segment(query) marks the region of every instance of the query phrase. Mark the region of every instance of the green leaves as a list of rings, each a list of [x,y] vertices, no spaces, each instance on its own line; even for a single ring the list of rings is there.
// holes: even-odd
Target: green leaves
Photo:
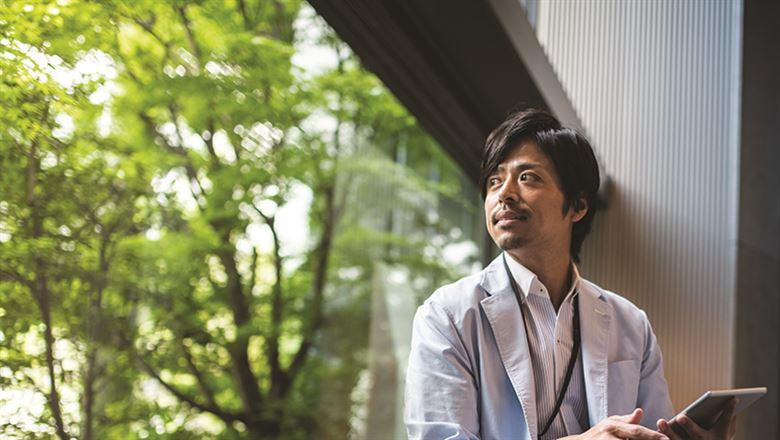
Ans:
[[[250,438],[273,437],[306,438],[326,426],[329,437],[347,437],[353,410],[352,391],[367,366],[369,330],[380,265],[403,269],[420,291],[460,273],[442,257],[447,235],[475,210],[461,195],[469,188],[453,164],[376,77],[365,71],[347,47],[326,27],[310,35],[302,26],[323,26],[300,1],[139,1],[14,2],[0,11],[0,248],[0,384],[35,394],[45,407],[25,409],[45,433],[63,436],[50,428],[59,405],[64,433],[76,437],[123,438],[130,432],[174,438]],[[53,330],[53,363],[48,365],[42,351],[29,351],[20,341],[29,339],[43,347],[45,328]],[[308,71],[303,47],[315,46],[330,63]],[[72,400],[51,401],[49,372],[62,395]],[[455,205],[461,217],[440,216],[441,206]],[[3,366],[26,378],[12,381]]]

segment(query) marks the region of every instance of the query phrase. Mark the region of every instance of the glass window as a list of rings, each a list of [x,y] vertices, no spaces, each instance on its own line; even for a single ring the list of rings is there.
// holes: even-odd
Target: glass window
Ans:
[[[479,196],[468,179],[376,77],[372,76],[304,1],[131,2],[112,5],[76,0],[48,5],[13,3],[0,12],[0,105],[0,380],[0,415],[3,438],[372,438],[402,438],[403,383],[413,315],[417,305],[437,287],[479,269],[483,231]]]

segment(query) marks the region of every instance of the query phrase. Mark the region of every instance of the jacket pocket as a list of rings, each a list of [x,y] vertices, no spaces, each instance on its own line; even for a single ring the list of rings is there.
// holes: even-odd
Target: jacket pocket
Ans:
[[[608,415],[623,415],[631,413],[636,407],[641,366],[639,360],[625,360],[608,363]]]

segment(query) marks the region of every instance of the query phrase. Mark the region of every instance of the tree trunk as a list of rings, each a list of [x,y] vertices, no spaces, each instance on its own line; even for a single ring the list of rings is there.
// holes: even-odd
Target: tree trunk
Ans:
[[[275,440],[281,437],[282,432],[281,421],[277,419],[272,420],[267,420],[248,425],[247,428],[248,434],[248,438],[254,440]]]
[[[263,408],[262,397],[257,379],[251,369],[248,353],[249,337],[243,327],[250,322],[250,308],[241,283],[241,277],[236,266],[234,253],[226,251],[220,251],[218,255],[227,275],[228,279],[226,288],[235,326],[237,330],[236,340],[228,347],[232,360],[232,370],[244,408],[248,414],[260,414]],[[225,234],[222,242],[230,245],[229,235]]]
[[[59,395],[57,390],[53,351],[54,339],[52,331],[50,294],[47,284],[45,261],[37,255],[34,259],[34,269],[35,273],[32,294],[38,306],[44,326],[44,335],[46,362],[50,384],[48,399],[57,434],[62,440],[68,440],[68,436],[65,429],[61,411]],[[40,203],[35,193],[39,163],[37,155],[37,143],[33,142],[28,156],[27,179],[27,200],[30,208],[31,224],[31,237],[35,239],[40,238],[43,232],[43,218],[40,209]]]
[[[109,239],[105,231],[101,239],[99,252],[98,271],[95,283],[95,289],[90,300],[87,327],[87,342],[86,371],[84,380],[83,401],[83,411],[84,415],[82,433],[82,440],[92,440],[94,436],[95,383],[98,375],[98,341],[100,329],[103,293],[107,283],[107,273],[109,269],[108,254]]]

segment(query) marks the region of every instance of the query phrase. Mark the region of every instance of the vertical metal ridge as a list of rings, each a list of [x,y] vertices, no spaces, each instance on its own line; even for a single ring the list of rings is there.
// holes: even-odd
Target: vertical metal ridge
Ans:
[[[648,312],[664,351],[667,380],[677,409],[708,388],[730,386],[734,351],[734,314],[738,152],[739,77],[741,0],[710,2],[599,2],[539,0],[536,34],[591,138],[599,157],[616,186],[609,210],[600,213],[584,249],[583,273],[594,281],[629,298]]]

